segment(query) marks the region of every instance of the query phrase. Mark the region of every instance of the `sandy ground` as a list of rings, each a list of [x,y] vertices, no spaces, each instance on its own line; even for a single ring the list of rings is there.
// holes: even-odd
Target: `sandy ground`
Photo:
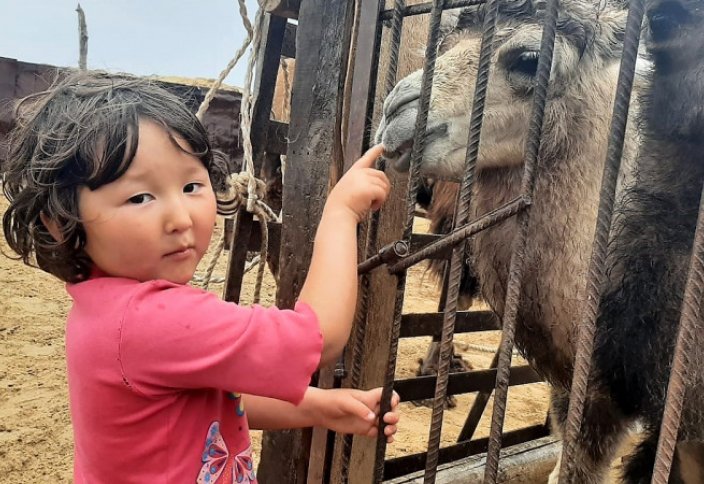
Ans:
[[[68,407],[64,353],[64,320],[70,305],[63,283],[40,271],[26,267],[22,263],[0,256],[0,395],[0,482],[60,483],[71,482],[72,456],[72,435]],[[505,430],[544,422],[548,403],[547,389],[543,383],[511,388]],[[402,403],[403,420],[394,444],[388,447],[387,457],[422,451],[426,449],[431,409]],[[434,281],[421,266],[412,270],[407,291],[404,310],[408,312],[436,311],[438,292]],[[499,337],[497,331],[458,336],[456,340],[463,356],[477,368],[487,368],[492,356],[487,350],[497,345]],[[430,338],[416,338],[401,341],[396,374],[399,378],[412,376],[417,366],[417,359],[424,356]],[[443,427],[443,444],[453,443],[461,429],[474,395],[459,395],[457,408],[446,411]],[[275,292],[273,280],[268,276],[262,295],[264,304],[273,301]],[[488,435],[490,414],[487,410],[478,430],[477,437]],[[254,275],[252,270],[245,282],[244,302],[250,298]],[[461,351],[462,343],[482,346],[484,351]],[[214,274],[223,276],[225,261],[223,257]],[[0,246],[5,254],[9,252],[3,238]],[[219,292],[223,286],[216,284],[211,288]],[[6,204],[2,202],[0,211],[4,211]],[[256,446],[260,435],[254,435]]]

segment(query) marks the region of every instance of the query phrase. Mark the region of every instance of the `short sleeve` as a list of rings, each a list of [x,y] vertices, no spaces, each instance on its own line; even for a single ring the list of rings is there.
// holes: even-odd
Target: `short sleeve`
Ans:
[[[267,308],[259,306],[245,307],[223,301],[213,294],[196,288],[176,285],[163,281],[153,281],[141,285],[127,305],[121,326],[120,345],[120,358],[124,379],[137,391],[147,396],[158,396],[184,389],[213,388],[285,400],[296,404],[301,400],[313,373],[318,367],[322,349],[322,338],[317,318],[311,307],[299,302],[293,310],[282,310],[275,307]]]

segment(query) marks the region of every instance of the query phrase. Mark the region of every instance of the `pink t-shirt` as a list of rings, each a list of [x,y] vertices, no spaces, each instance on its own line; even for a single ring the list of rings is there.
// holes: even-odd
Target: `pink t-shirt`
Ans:
[[[248,427],[240,393],[276,398],[297,404],[301,400],[320,359],[322,340],[317,319],[309,306],[299,303],[293,311],[255,306],[251,308],[228,303],[205,291],[164,281],[139,282],[121,278],[100,277],[66,287],[74,302],[67,321],[66,346],[70,402],[75,441],[74,479],[76,483],[170,483],[209,484],[214,483],[255,482]]]

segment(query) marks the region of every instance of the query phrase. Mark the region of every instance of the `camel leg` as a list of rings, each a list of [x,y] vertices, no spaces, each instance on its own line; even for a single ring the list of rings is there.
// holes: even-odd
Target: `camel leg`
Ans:
[[[432,341],[429,347],[426,357],[418,360],[420,366],[416,372],[416,376],[432,376],[437,375],[437,371],[439,364],[440,345],[438,341]],[[450,373],[469,371],[473,368],[471,364],[463,359],[460,355],[456,354],[453,347],[452,357],[450,364]],[[446,397],[445,404],[445,408],[455,408],[457,404],[455,397],[451,395]],[[414,403],[418,405],[427,406],[432,406],[433,399],[425,399]]]
[[[602,392],[596,391],[589,393],[586,400],[583,421],[576,445],[572,461],[572,474],[569,483],[592,484],[601,484],[606,482],[606,476],[615,452],[621,440],[625,434],[628,422],[612,404],[610,398]],[[569,391],[552,387],[551,392],[551,415],[553,431],[560,438],[564,433],[569,401]],[[557,484],[561,460],[559,459],[548,480],[548,484]]]
[[[624,463],[622,471],[623,480],[624,484],[647,484],[651,482],[657,448],[658,432],[646,430],[644,434],[644,438],[632,453],[624,459]],[[701,456],[696,456],[697,447],[683,447],[682,444],[678,444],[672,465],[669,481],[670,484],[687,484],[691,482],[703,482],[693,477],[699,474],[702,470],[687,464],[694,464]],[[649,427],[659,428],[659,422]],[[689,471],[683,474],[685,468]]]

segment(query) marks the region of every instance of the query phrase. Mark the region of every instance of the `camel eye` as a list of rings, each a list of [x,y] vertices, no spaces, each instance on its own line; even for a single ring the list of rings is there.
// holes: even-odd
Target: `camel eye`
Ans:
[[[514,57],[508,65],[507,68],[510,73],[521,75],[528,77],[534,77],[536,73],[537,69],[539,55],[538,51],[523,51]]]
[[[539,54],[538,50],[523,47],[510,50],[499,55],[499,62],[503,69],[509,84],[513,90],[517,95],[524,96],[530,95],[534,87],[536,73],[538,64]]]

